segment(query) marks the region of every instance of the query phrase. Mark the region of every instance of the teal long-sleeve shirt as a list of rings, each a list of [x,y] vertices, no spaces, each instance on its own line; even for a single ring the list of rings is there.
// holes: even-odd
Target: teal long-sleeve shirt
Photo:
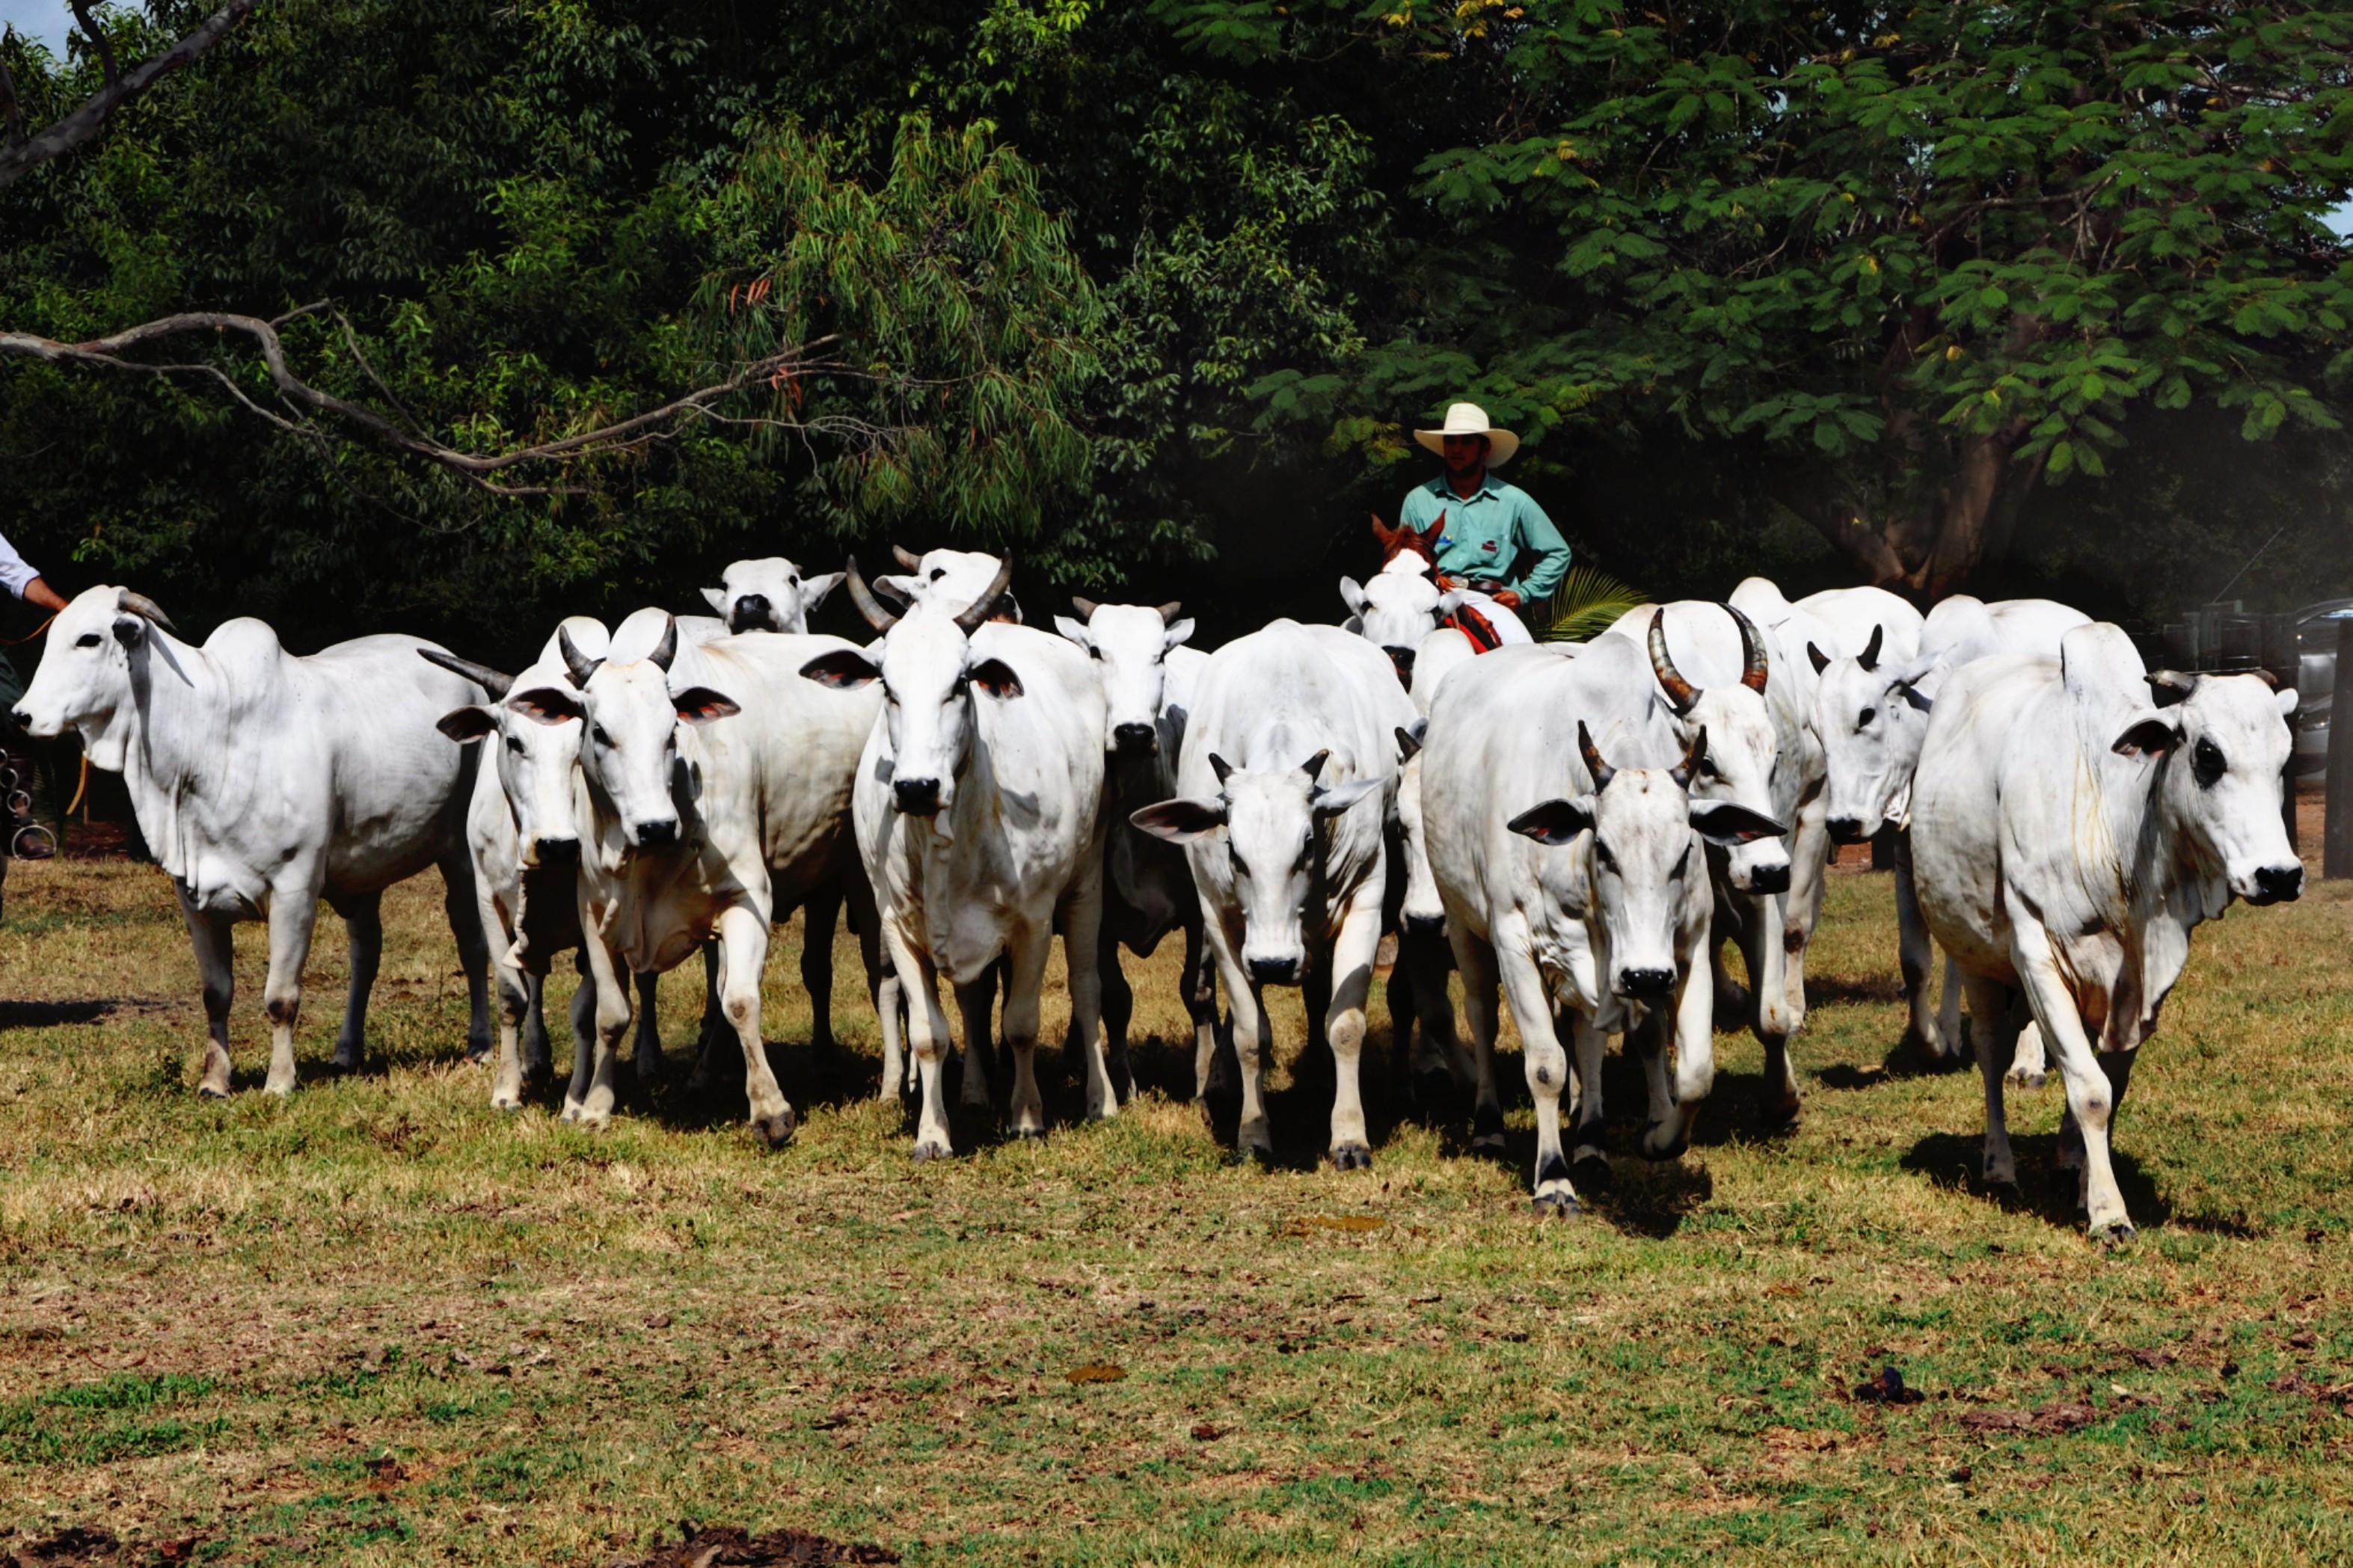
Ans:
[[[1438,571],[1464,579],[1483,589],[1508,589],[1517,594],[1524,605],[1539,605],[1549,598],[1569,568],[1571,548],[1539,505],[1524,491],[1488,474],[1480,491],[1467,500],[1454,494],[1443,475],[1408,492],[1401,509],[1401,522],[1419,531],[1426,530],[1443,512],[1447,524],[1437,549]],[[1534,556],[1524,577],[1514,576],[1514,565],[1525,552]]]

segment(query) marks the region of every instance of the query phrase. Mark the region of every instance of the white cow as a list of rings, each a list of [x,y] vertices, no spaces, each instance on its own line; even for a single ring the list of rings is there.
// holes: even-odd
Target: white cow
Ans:
[[[702,590],[728,633],[758,630],[806,634],[807,615],[816,610],[843,579],[842,572],[803,576],[795,563],[780,556],[735,561],[723,569],[721,587]]]
[[[425,659],[484,686],[491,700],[452,710],[437,726],[459,745],[496,736],[477,773],[466,826],[478,910],[491,958],[502,1022],[491,1099],[494,1110],[521,1110],[527,1085],[544,1077],[551,1066],[543,1010],[544,983],[554,954],[572,951],[580,979],[572,1005],[574,1043],[572,1100],[586,1096],[593,1070],[595,982],[581,944],[576,890],[579,837],[576,807],[582,723],[574,719],[543,722],[504,700],[519,684],[524,691],[566,679],[558,637],[551,637],[536,663],[513,676],[431,647],[417,650]],[[657,974],[637,974],[638,1005],[635,1068],[642,1083],[659,1078],[663,1065],[656,1021]],[[601,622],[579,616],[565,617],[558,631],[592,658],[604,657],[611,640]]]
[[[888,697],[864,740],[852,802],[858,847],[876,898],[882,931],[910,1008],[909,1031],[923,1091],[913,1155],[923,1161],[952,1153],[942,1074],[948,1027],[936,994],[942,973],[955,986],[967,1020],[965,1098],[987,1103],[985,1050],[986,1005],[975,1019],[973,1000],[1001,956],[1009,959],[1002,1026],[1016,1066],[1010,1120],[1018,1136],[1043,1136],[1045,1112],[1033,1069],[1041,987],[1055,929],[1061,928],[1072,1008],[1086,1067],[1089,1115],[1107,1119],[1118,1110],[1103,1048],[1097,947],[1102,922],[1105,700],[1090,660],[1063,637],[987,618],[1010,584],[1009,560],[961,608],[919,586],[906,616],[895,619],[870,594],[851,561],[848,584],[855,604],[883,636],[873,647],[827,653],[802,667],[810,679],[849,690],[879,686]]]
[[[1126,1054],[1134,995],[1118,963],[1122,945],[1146,959],[1167,932],[1181,929],[1185,943],[1180,988],[1194,1026],[1198,1080],[1215,1047],[1215,973],[1205,944],[1199,903],[1183,850],[1147,835],[1128,821],[1131,813],[1174,795],[1176,764],[1198,675],[1209,656],[1184,645],[1195,627],[1175,601],[1159,606],[1105,605],[1073,596],[1080,618],[1055,616],[1056,630],[1088,653],[1102,684],[1105,705],[1106,771],[1103,931],[1098,952],[1108,1060],[1115,1087],[1125,1095],[1132,1080]]]
[[[790,1140],[796,1119],[768,1065],[760,1031],[760,989],[772,923],[810,895],[858,885],[845,819],[853,768],[877,705],[872,698],[828,690],[798,676],[810,658],[852,647],[838,638],[764,632],[702,644],[681,637],[667,611],[636,612],[615,632],[608,658],[593,658],[558,630],[565,679],[512,693],[508,704],[545,723],[586,720],[576,816],[584,829],[577,888],[581,934],[596,990],[595,1062],[586,1091],[567,1095],[565,1118],[600,1127],[612,1114],[616,1050],[631,1016],[625,974],[672,968],[715,935],[721,950],[721,1005],[743,1051],[750,1124],[771,1147]],[[808,983],[829,990],[830,971]]]
[[[1724,603],[1683,601],[1630,611],[1611,629],[1647,648],[1652,677],[1686,743],[1704,725],[1710,742],[1694,778],[1692,794],[1704,799],[1732,802],[1788,827],[1788,833],[1710,848],[1710,862],[1721,905],[1713,931],[1719,944],[1726,933],[1740,947],[1748,973],[1748,1021],[1766,1050],[1761,1119],[1774,1131],[1795,1126],[1800,1100],[1786,1042],[1804,1020],[1802,959],[1820,903],[1827,846],[1820,803],[1821,752],[1804,715],[1805,687],[1792,668],[1804,661],[1781,655],[1744,613]],[[1720,1004],[1741,994],[1719,970],[1714,980]],[[1809,617],[1795,622],[1829,635]]]
[[[1477,591],[1462,588],[1441,590],[1433,580],[1429,560],[1411,552],[1397,554],[1361,586],[1352,576],[1340,582],[1341,597],[1350,613],[1345,628],[1366,637],[1388,656],[1401,683],[1410,684],[1415,679],[1418,660],[1434,638],[1454,638],[1466,652],[1470,646],[1461,633],[1441,627],[1440,622],[1466,605],[1479,608],[1495,629],[1504,646],[1526,645],[1535,640],[1518,617]]]
[[[332,1061],[339,1071],[360,1064],[367,1004],[382,951],[382,890],[438,864],[470,994],[470,1050],[490,1049],[485,949],[477,920],[462,824],[473,784],[472,757],[449,746],[433,729],[443,711],[482,696],[471,682],[417,663],[418,638],[381,635],[337,644],[307,658],[287,654],[269,626],[248,617],[224,622],[201,648],[179,640],[153,603],[124,587],[87,589],[52,621],[42,663],[14,716],[37,739],[79,731],[92,765],[124,775],[142,837],[175,885],[202,976],[210,1039],[198,1089],[210,1097],[231,1092],[227,1019],[233,994],[233,923],[266,920],[270,950],[264,1004],[273,1039],[267,1089],[290,1094],[297,1079],[293,1043],[303,972],[322,898],[343,916],[350,940],[350,993]]]
[[[1522,1037],[1538,1129],[1534,1198],[1538,1213],[1572,1213],[1577,1205],[1560,1134],[1560,1100],[1569,1068],[1554,1024],[1555,1002],[1573,1015],[1577,1080],[1576,1161],[1590,1180],[1606,1174],[1600,1067],[1609,1033],[1639,1034],[1650,1069],[1652,1116],[1642,1148],[1653,1159],[1681,1154],[1713,1079],[1713,1001],[1708,952],[1714,896],[1705,848],[1780,835],[1782,825],[1732,802],[1696,800],[1688,793],[1710,744],[1704,726],[1679,742],[1677,721],[1655,696],[1644,649],[1622,637],[1603,636],[1573,660],[1539,649],[1498,649],[1450,679],[1433,708],[1421,767],[1430,862],[1464,984],[1480,1087],[1477,1134],[1493,1143],[1503,1132],[1492,1060],[1499,983]],[[1676,1061],[1669,1077],[1662,1035],[1671,1022]]]
[[[2128,1238],[2134,1231],[2110,1168],[2110,1128],[2136,1054],[2186,963],[2192,930],[2238,898],[2261,905],[2296,898],[2304,874],[2281,823],[2281,777],[2296,697],[2257,676],[2143,675],[2140,657],[2120,628],[2099,623],[2066,633],[2058,660],[1998,658],[1966,666],[1938,697],[1913,794],[1913,847],[1922,912],[1935,939],[1964,971],[1987,1106],[1984,1179],[1997,1188],[2016,1183],[2001,1098],[2016,995],[2021,992],[2063,1079],[2071,1124],[2063,1138],[2061,1164],[2079,1166],[2079,1195],[2094,1237]]]
[[[873,584],[909,605],[929,596],[951,611],[968,607],[985,593],[994,594],[989,602],[988,618],[1019,624],[1024,618],[1020,606],[1008,584],[997,582],[1002,563],[988,552],[935,549],[917,555],[893,544],[892,552],[906,574],[877,576]]]
[[[1947,962],[1941,1017],[1928,997],[1931,949],[1918,913],[1908,832],[1910,792],[1936,695],[1953,671],[1982,658],[2008,655],[2056,658],[2063,633],[2090,622],[2082,612],[2045,600],[2010,601],[1990,605],[1965,595],[1944,600],[1927,616],[1916,650],[1894,636],[1841,656],[1832,647],[1810,647],[1809,656],[1819,673],[1815,714],[1826,757],[1828,828],[1836,842],[1862,842],[1893,827],[1901,966],[1908,1010],[1907,1040],[1932,1064],[1958,1062],[1958,972]],[[2012,1077],[2039,1085],[2043,1076],[2039,1030],[2023,1033]]]
[[[1398,766],[1397,731],[1414,723],[1415,711],[1378,647],[1344,629],[1280,620],[1215,652],[1199,679],[1176,774],[1182,795],[1134,814],[1136,826],[1187,847],[1210,944],[1228,991],[1243,1084],[1238,1145],[1249,1154],[1271,1153],[1261,1076],[1273,1044],[1261,991],[1324,976],[1330,986],[1326,1036],[1336,1064],[1330,1156],[1342,1170],[1369,1167],[1371,1155],[1360,1094],[1359,1063],[1388,876],[1386,837]]]

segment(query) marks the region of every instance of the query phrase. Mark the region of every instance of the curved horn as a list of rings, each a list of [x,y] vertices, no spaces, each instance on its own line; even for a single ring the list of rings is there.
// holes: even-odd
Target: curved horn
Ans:
[[[571,638],[567,628],[559,626],[558,645],[560,652],[565,663],[568,678],[575,689],[583,689],[603,660],[589,658],[581,652]]]
[[[427,661],[484,687],[493,700],[504,700],[512,686],[515,677],[463,658],[438,647],[426,647],[415,650]]]
[[[1579,719],[1577,725],[1577,741],[1580,757],[1594,779],[1597,795],[1607,787],[1617,771],[1608,764],[1593,743],[1585,721]]]
[[[1175,622],[1181,611],[1182,601],[1169,601],[1155,607],[1165,625]]]
[[[668,618],[664,637],[648,657],[656,667],[666,672],[670,669],[677,653],[679,637],[676,619],[673,616]]]
[[[1858,661],[1860,668],[1867,672],[1874,670],[1882,650],[1883,637],[1883,626],[1875,624],[1873,632],[1864,650],[1859,657]]]
[[[1735,606],[1725,603],[1723,606],[1735,620],[1739,629],[1743,645],[1744,668],[1741,684],[1759,693],[1766,691],[1768,676],[1768,661],[1761,636],[1751,620]]]
[[[899,617],[883,608],[866,584],[852,555],[846,558],[845,579],[850,600],[874,630],[886,631],[895,625]]]
[[[919,570],[921,565],[921,556],[893,543],[891,548],[895,560],[906,570],[912,572]]]
[[[1226,784],[1232,771],[1232,765],[1213,752],[1208,755],[1208,762],[1218,783],[1222,786]]]
[[[1664,606],[1655,611],[1648,636],[1648,647],[1654,672],[1674,712],[1679,716],[1689,711],[1700,695],[1676,669],[1668,652],[1664,626]]]
[[[955,622],[958,628],[969,636],[988,619],[1000,597],[1009,586],[1012,574],[1012,563],[1009,552],[1000,562],[997,574],[979,597],[955,616]]]
[[[1679,787],[1688,791],[1693,775],[1706,754],[1707,734],[1705,726],[1702,725],[1698,729],[1682,762],[1670,771],[1670,775]]]
[[[1311,781],[1320,780],[1320,773],[1330,754],[1329,748],[1325,748],[1319,751],[1302,763],[1302,768]]]
[[[164,611],[149,597],[125,587],[118,592],[118,612],[127,612],[140,616],[166,629],[176,633],[176,628]]]
[[[1071,602],[1082,621],[1091,621],[1100,605],[1097,602],[1073,594]]]

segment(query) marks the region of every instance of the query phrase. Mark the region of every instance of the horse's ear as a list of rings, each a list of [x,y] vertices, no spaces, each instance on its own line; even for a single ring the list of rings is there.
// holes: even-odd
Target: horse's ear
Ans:
[[[1369,514],[1372,530],[1376,540],[1386,551],[1394,545],[1397,531],[1387,525],[1377,513]]]
[[[1434,542],[1442,534],[1445,526],[1447,512],[1442,509],[1435,519],[1420,535],[1423,540]]]

